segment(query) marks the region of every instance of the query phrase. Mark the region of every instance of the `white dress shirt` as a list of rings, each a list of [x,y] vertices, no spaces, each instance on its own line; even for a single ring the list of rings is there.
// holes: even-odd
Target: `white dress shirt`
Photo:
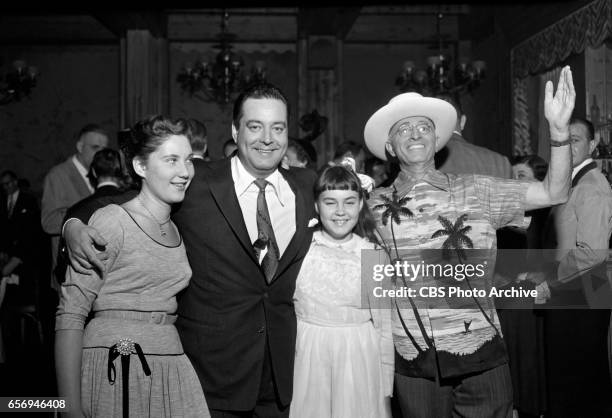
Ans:
[[[296,231],[295,208],[295,195],[291,188],[279,171],[277,170],[265,178],[269,183],[265,189],[266,202],[278,247],[281,257]],[[258,237],[258,232],[256,219],[257,205],[257,199],[259,192],[259,187],[253,182],[257,179],[246,170],[238,157],[234,156],[231,161],[231,171],[236,193],[251,243],[255,242]],[[260,264],[268,249],[260,251]]]
[[[18,188],[15,192],[10,195],[7,196],[7,212],[9,217],[11,217],[14,211],[14,208],[19,195],[19,190]]]

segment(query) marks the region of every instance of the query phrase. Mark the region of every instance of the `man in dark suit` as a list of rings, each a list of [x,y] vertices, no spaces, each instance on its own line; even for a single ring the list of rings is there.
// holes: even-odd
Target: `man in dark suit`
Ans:
[[[287,417],[292,394],[293,366],[295,351],[296,322],[292,299],[298,272],[311,240],[308,224],[314,213],[313,189],[314,173],[294,167],[289,171],[277,168],[287,148],[288,115],[287,100],[277,88],[269,85],[260,85],[248,89],[239,96],[234,105],[232,135],[238,147],[237,154],[231,158],[209,163],[194,160],[195,175],[184,200],[173,217],[182,234],[193,273],[190,284],[180,297],[177,326],[185,349],[199,376],[213,417]],[[73,253],[73,265],[78,269],[103,265],[90,248],[92,238],[99,244],[105,243],[97,234],[75,221],[67,224],[65,234]]]
[[[0,181],[3,191],[0,201],[0,278],[14,274],[19,277],[19,284],[7,286],[7,292],[4,299],[2,317],[0,321],[7,344],[7,358],[16,357],[16,350],[20,349],[14,342],[18,339],[10,337],[18,333],[18,322],[16,317],[10,313],[11,309],[6,308],[38,304],[39,300],[38,293],[41,274],[40,266],[45,264],[40,259],[42,240],[42,229],[40,223],[40,211],[35,197],[19,189],[17,175],[11,171],[4,171],[0,176]]]
[[[39,220],[40,212],[36,197],[20,190],[18,186],[18,177],[14,172],[6,170],[0,176],[3,192],[0,204],[0,224],[1,236],[0,251],[5,254],[6,262],[2,267],[1,276],[8,276],[13,273],[19,274],[22,279],[21,287],[24,291],[22,297],[27,295],[34,297],[33,290],[34,280],[37,280],[36,258],[40,249],[42,231]]]

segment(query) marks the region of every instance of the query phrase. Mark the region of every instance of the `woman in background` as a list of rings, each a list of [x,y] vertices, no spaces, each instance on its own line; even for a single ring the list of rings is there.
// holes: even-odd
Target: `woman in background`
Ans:
[[[540,311],[531,309],[533,300],[529,300],[527,305],[515,306],[515,309],[500,309],[499,314],[502,330],[508,351],[510,371],[513,385],[514,403],[514,415],[526,418],[539,417],[546,409],[545,362],[543,339],[543,318]],[[543,246],[543,231],[551,208],[545,208],[526,212],[525,216],[531,218],[527,229],[507,228],[500,230],[500,249],[511,249],[523,251],[510,251],[501,253],[499,269],[508,273],[512,278],[516,278],[518,274],[525,273],[525,269],[537,269]],[[547,161],[536,155],[529,155],[515,158],[512,167],[513,179],[540,181],[545,177],[548,167]],[[531,282],[521,280],[520,287],[530,290],[536,287]],[[507,260],[508,270],[503,267],[503,259]]]

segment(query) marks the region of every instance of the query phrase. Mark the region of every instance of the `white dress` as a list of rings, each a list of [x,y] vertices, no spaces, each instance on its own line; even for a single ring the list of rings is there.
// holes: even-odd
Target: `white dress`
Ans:
[[[389,397],[392,385],[387,383],[392,372],[392,364],[384,366],[381,355],[381,344],[389,345],[390,351],[383,347],[383,352],[392,352],[391,337],[381,338],[382,331],[375,329],[368,303],[362,304],[361,293],[361,249],[370,249],[374,246],[354,233],[350,241],[340,244],[326,238],[319,232],[315,232],[309,251],[306,256],[297,279],[294,301],[297,319],[297,333],[293,396],[290,411],[290,418],[379,418],[390,417]]]

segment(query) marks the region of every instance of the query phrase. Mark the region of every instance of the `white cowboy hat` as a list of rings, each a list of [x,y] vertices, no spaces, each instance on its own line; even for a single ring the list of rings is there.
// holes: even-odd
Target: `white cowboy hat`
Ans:
[[[450,138],[456,126],[457,116],[455,108],[449,103],[441,99],[423,96],[417,93],[411,92],[398,95],[392,98],[389,103],[376,111],[366,123],[364,131],[365,144],[373,155],[386,161],[385,145],[389,137],[389,131],[396,122],[407,117],[418,116],[423,116],[432,120],[435,126],[435,133],[438,138],[436,148],[436,152],[443,148]]]

